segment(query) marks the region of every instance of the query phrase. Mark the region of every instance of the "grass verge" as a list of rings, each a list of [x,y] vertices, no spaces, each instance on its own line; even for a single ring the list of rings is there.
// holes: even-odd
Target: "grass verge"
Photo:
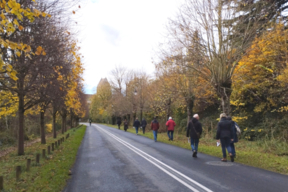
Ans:
[[[235,144],[236,151],[237,155],[236,162],[251,166],[256,167],[283,174],[288,175],[288,155],[281,156],[268,152],[264,149],[262,145],[258,145],[260,141],[256,142],[252,142],[244,140],[240,140],[239,142]],[[222,152],[220,147],[216,147],[216,140],[211,139],[211,137],[200,138],[200,140],[198,152],[214,156],[221,158],[222,156]],[[183,148],[191,150],[191,147],[187,140],[186,136],[182,134],[178,134],[177,131],[174,135],[174,141],[168,141],[167,133],[158,133],[157,140],[161,142],[177,146]],[[138,134],[152,139],[154,138],[152,132],[146,128],[146,133],[144,134],[142,133],[142,129],[140,129]],[[135,134],[135,129],[129,128],[127,131]],[[107,126],[112,127],[118,129],[118,126],[104,124]],[[121,128],[123,131],[123,126]]]
[[[49,138],[47,140],[47,144],[43,145],[39,143],[33,144],[32,146],[25,148],[25,156],[17,156],[16,152],[13,152],[5,156],[0,159],[0,175],[4,176],[4,191],[10,191],[49,192],[61,191],[65,186],[66,182],[69,178],[69,170],[74,163],[78,149],[80,145],[86,130],[86,126],[83,125],[76,129],[71,129],[65,133],[65,135],[59,134],[57,139]],[[36,154],[42,152],[42,149],[46,149],[47,152],[47,146],[50,145],[62,137],[64,136],[69,133],[70,137],[66,140],[51,153],[51,155],[47,155],[43,158],[41,154],[41,156],[39,165],[36,164]],[[21,176],[19,181],[16,181],[15,172],[17,166],[21,166],[22,172]],[[26,159],[31,159],[31,167],[29,172],[26,171]]]

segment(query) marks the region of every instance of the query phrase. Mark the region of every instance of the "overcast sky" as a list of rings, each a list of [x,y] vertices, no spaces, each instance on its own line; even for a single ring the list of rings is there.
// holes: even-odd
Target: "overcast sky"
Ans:
[[[181,4],[182,0],[86,0],[81,5],[81,9],[77,10],[76,14],[78,17],[79,33],[78,38],[81,43],[81,52],[84,57],[84,63],[85,71],[84,76],[85,92],[90,94],[95,93],[96,87],[101,78],[109,77],[109,72],[117,65],[120,65],[130,69],[142,69],[152,75],[154,71],[154,66],[151,62],[159,43],[161,42],[165,33],[165,26],[170,18],[174,16]]]

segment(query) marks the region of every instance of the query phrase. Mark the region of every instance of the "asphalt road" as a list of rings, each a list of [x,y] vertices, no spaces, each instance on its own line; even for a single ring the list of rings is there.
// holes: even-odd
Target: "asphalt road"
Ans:
[[[201,192],[223,192],[227,191],[232,192],[288,192],[288,176],[283,175],[252,167],[230,162],[220,162],[218,158],[199,153],[197,159],[193,158],[190,150],[184,149],[163,143],[154,141],[145,137],[140,136],[102,125],[92,124],[92,126],[88,126],[82,143],[79,149],[75,165],[72,171],[72,177],[63,192],[134,192],[138,191],[157,192],[161,191],[166,192],[184,192],[188,191]]]

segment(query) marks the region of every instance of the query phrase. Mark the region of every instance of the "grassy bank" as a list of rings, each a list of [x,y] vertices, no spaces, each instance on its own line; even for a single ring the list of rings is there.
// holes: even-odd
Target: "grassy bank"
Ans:
[[[47,145],[41,145],[40,143],[36,143],[29,147],[25,148],[25,156],[17,156],[15,151],[5,156],[0,159],[0,176],[4,176],[4,191],[27,191],[32,192],[36,191],[51,192],[60,191],[66,186],[66,182],[69,178],[69,170],[74,163],[78,149],[80,145],[86,129],[86,126],[82,126],[78,128],[70,130],[63,135],[59,134],[57,139],[49,138],[47,140]],[[40,161],[40,165],[37,165],[35,159],[37,153],[41,153],[42,149],[46,149],[47,151],[47,146],[50,145],[62,137],[69,133],[70,137],[66,140],[49,155],[47,155],[44,159],[41,154]],[[16,181],[15,172],[15,166],[21,166],[22,172],[20,177],[20,181]],[[29,172],[26,171],[26,159],[31,159],[31,167]]]
[[[288,175],[288,156],[281,152],[287,151],[287,144],[281,143],[277,143],[277,141],[264,141],[266,140],[252,141],[241,140],[235,144],[236,148],[237,155],[236,162],[260,168]],[[216,146],[216,140],[212,139],[213,137],[208,135],[204,135],[206,136],[200,140],[199,148],[199,152],[214,156],[221,158],[222,156],[221,148]],[[167,133],[159,133],[157,140],[161,142],[166,143],[173,145],[191,150],[191,147],[187,140],[186,136],[183,134],[178,134],[177,131],[174,135],[174,141],[168,141]],[[139,129],[139,135],[141,135],[153,139],[153,134],[150,130],[146,131],[145,135],[142,134],[142,129]],[[135,133],[135,129],[130,127],[127,132]],[[117,126],[107,125],[107,126],[119,129]],[[121,128],[123,131],[123,126]]]

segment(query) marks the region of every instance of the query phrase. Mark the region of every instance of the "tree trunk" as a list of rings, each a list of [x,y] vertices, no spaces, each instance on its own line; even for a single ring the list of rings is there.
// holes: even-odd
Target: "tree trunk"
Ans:
[[[167,101],[167,111],[166,120],[168,120],[171,115],[171,99],[170,97]]]
[[[62,124],[61,129],[63,135],[66,131],[66,114],[62,114]]]
[[[218,94],[218,95],[221,99],[221,104],[222,112],[229,116],[231,112],[230,103],[230,98],[232,91],[231,86],[232,88],[232,82],[233,81],[229,80],[225,83],[224,82],[220,88],[219,87],[217,92]]]
[[[142,121],[143,111],[143,109],[141,109],[140,112],[140,123]]]
[[[70,110],[70,118],[71,122],[70,123],[70,127],[73,128],[73,113],[71,108]]]
[[[24,155],[24,111],[25,113],[24,106],[24,97],[23,93],[19,93],[18,96],[19,101],[18,110],[19,123],[18,132],[18,155]],[[18,83],[22,85],[22,89],[23,87],[23,83]]]
[[[46,144],[45,131],[45,124],[44,120],[45,110],[41,109],[40,116],[40,128],[41,140],[41,144]]]
[[[193,114],[194,100],[194,99],[195,98],[191,97],[186,99],[187,109],[187,125],[192,118]]]
[[[57,138],[56,125],[56,115],[57,111],[55,106],[53,106],[53,138]]]

